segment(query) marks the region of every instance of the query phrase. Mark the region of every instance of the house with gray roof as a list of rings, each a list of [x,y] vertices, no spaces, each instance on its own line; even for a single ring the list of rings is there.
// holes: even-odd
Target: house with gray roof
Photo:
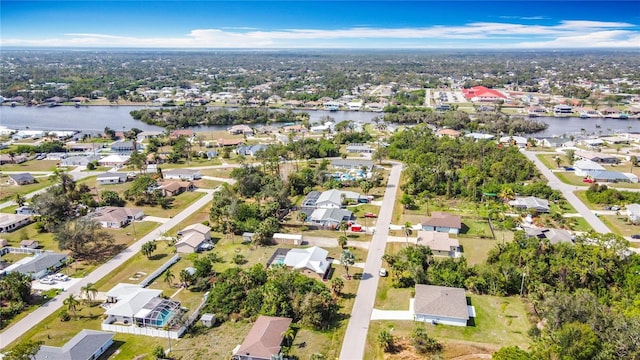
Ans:
[[[134,142],[132,141],[118,141],[120,142],[116,142],[111,145],[111,151],[118,154],[125,154],[130,155],[134,150]],[[135,145],[135,150],[139,151],[143,149],[145,147],[141,144],[137,143]]]
[[[101,156],[97,155],[87,155],[85,156],[70,156],[62,160],[62,165],[65,166],[87,166],[89,163],[96,162],[102,158]]]
[[[466,326],[470,318],[475,312],[473,307],[467,305],[467,300],[464,289],[460,288],[417,284],[415,289],[414,310],[414,317],[415,321],[428,322],[434,324],[440,324],[458,326]]]
[[[631,180],[625,174],[618,172],[614,171],[602,170],[597,171],[592,171],[586,176],[597,182],[617,183],[620,182],[630,182]]]
[[[374,162],[372,160],[350,159],[333,159],[331,162],[331,168],[350,170],[359,170],[365,168],[367,172],[372,170],[374,166]]]
[[[67,255],[59,253],[49,252],[44,252],[32,257],[17,266],[10,269],[8,268],[4,271],[11,272],[17,272],[22,274],[29,275],[34,279],[39,279],[49,274],[50,270],[59,268],[63,265]]]
[[[113,343],[114,334],[110,332],[84,329],[61,347],[57,347],[42,345],[33,360],[92,360],[97,359],[110,348]]]
[[[524,210],[528,210],[533,209],[539,213],[549,213],[550,209],[548,200],[538,198],[536,197],[530,196],[528,197],[516,197],[516,200],[509,201],[509,205],[510,205],[517,209]]]
[[[10,174],[8,175],[9,179],[9,181],[13,183],[15,185],[24,185],[31,184],[35,183],[35,178],[29,173],[21,173],[17,174]]]
[[[573,235],[569,231],[561,229],[537,228],[524,228],[525,232],[527,236],[531,238],[535,237],[539,239],[548,239],[550,243],[554,245],[560,243],[568,243],[573,244]]]
[[[350,211],[345,209],[333,208],[328,209],[318,209],[314,210],[308,218],[308,221],[311,223],[322,227],[335,228],[343,221],[349,221],[354,219],[354,214]]]
[[[333,189],[322,192],[320,195],[319,195],[315,203],[315,208],[341,208],[343,205],[343,198],[345,201],[349,200],[354,201],[357,203],[361,197],[361,194],[351,191],[344,191]]]
[[[235,151],[238,155],[249,156],[253,156],[254,158],[259,151],[264,151],[267,149],[267,145],[263,144],[257,144],[255,145],[238,146]]]
[[[97,184],[102,185],[117,184],[126,182],[128,177],[127,173],[112,172],[108,172],[97,175]]]
[[[349,153],[359,153],[370,154],[374,152],[374,149],[370,146],[366,144],[358,143],[351,143],[347,145],[346,150]]]

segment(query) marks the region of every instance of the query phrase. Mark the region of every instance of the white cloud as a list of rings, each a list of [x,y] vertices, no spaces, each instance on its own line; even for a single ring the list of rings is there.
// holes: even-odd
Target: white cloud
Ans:
[[[375,46],[423,48],[428,43],[432,47],[476,48],[481,47],[595,47],[640,47],[639,32],[634,24],[619,22],[608,22],[581,20],[566,20],[554,25],[530,25],[514,23],[492,22],[476,22],[458,26],[434,26],[418,28],[391,28],[359,27],[343,29],[285,29],[266,31],[249,28],[195,29],[183,36],[154,38],[87,33],[69,33],[57,38],[33,39],[0,39],[0,46],[47,46],[142,47],[209,48],[272,48],[289,47],[293,48],[318,47],[371,47]]]

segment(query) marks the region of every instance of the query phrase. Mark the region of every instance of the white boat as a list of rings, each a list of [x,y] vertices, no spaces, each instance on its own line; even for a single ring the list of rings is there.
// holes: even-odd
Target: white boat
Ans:
[[[553,112],[555,117],[568,117],[574,114],[571,106],[561,104],[559,105],[554,106]]]

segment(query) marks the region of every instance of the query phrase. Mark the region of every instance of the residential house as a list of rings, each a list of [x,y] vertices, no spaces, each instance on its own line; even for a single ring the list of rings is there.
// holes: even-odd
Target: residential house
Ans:
[[[64,166],[87,166],[89,163],[98,162],[102,157],[98,155],[88,155],[84,156],[70,156],[62,160],[61,164]]]
[[[189,225],[179,232],[180,238],[179,240],[175,245],[177,253],[192,253],[200,251],[203,247],[203,245],[207,243],[211,240],[210,227],[198,223],[196,224]]]
[[[448,233],[455,234],[459,234],[462,227],[461,218],[459,215],[455,215],[443,212],[432,212],[431,217],[426,219],[421,222],[423,231],[431,231]]]
[[[297,234],[273,233],[272,239],[274,243],[283,244],[287,244],[298,245],[302,244],[303,240],[303,236],[299,234]]]
[[[169,135],[171,139],[176,139],[182,136],[189,138],[194,137],[196,132],[190,129],[179,129],[177,130],[172,130]]]
[[[96,360],[112,346],[114,334],[110,332],[83,329],[76,335],[61,347],[57,347],[42,345],[34,356],[34,360]]]
[[[436,136],[441,137],[447,136],[450,137],[455,138],[461,136],[462,133],[459,131],[453,129],[449,129],[445,128],[446,129],[441,129],[436,132]]]
[[[625,174],[615,171],[601,170],[598,171],[593,171],[588,174],[587,177],[597,182],[617,183],[620,182],[632,182]]]
[[[312,274],[320,276],[323,279],[327,271],[330,267],[330,263],[327,259],[328,251],[316,246],[315,246],[304,249],[290,249],[287,253],[284,259],[284,264],[289,267],[302,270],[305,274],[309,275]]]
[[[235,135],[241,134],[246,135],[253,135],[254,133],[253,129],[252,129],[247,125],[242,124],[240,125],[235,125],[229,128],[228,130],[230,134]]]
[[[30,223],[32,218],[28,215],[10,214],[0,213],[0,232],[11,232],[17,229]]]
[[[163,178],[166,179],[187,180],[192,181],[197,180],[201,178],[201,174],[199,170],[185,169],[172,169],[163,172]]]
[[[419,231],[417,235],[417,244],[429,247],[434,255],[443,256],[447,256],[453,258],[457,258],[461,256],[461,248],[458,239],[450,238],[448,232],[423,231]]]
[[[21,206],[16,209],[15,212],[16,214],[21,215],[35,215],[35,211],[31,207],[24,205],[26,206]]]
[[[629,221],[634,224],[640,224],[640,204],[633,203],[635,204],[630,204],[626,205],[626,211]]]
[[[143,148],[142,144],[135,143],[132,141],[119,141],[121,142],[116,142],[112,144],[110,148],[113,153],[121,154],[125,154],[129,155],[130,154],[135,150],[139,151]]]
[[[575,175],[583,177],[594,171],[602,171],[606,169],[597,163],[590,160],[579,160],[574,162],[573,167],[575,170]]]
[[[136,208],[119,207],[105,206],[107,207],[98,208],[92,213],[88,214],[87,217],[101,224],[103,228],[120,228],[129,224],[130,222],[141,219],[144,215],[143,210]]]
[[[37,249],[39,246],[39,244],[37,240],[22,240],[20,243],[20,248],[27,249]]]
[[[373,169],[374,165],[373,161],[369,160],[353,159],[333,159],[331,162],[331,167],[336,169],[355,170],[360,170],[364,168],[367,173]]]
[[[343,191],[335,189],[331,189],[321,193],[314,204],[315,208],[339,208],[343,207],[343,202],[351,201],[358,203],[361,196],[360,194],[352,191]]]
[[[600,152],[587,151],[581,150],[575,150],[575,156],[584,160],[589,160],[597,163],[610,164],[616,164],[620,162],[620,159],[616,156]]]
[[[28,156],[23,154],[11,156],[10,154],[0,154],[0,165],[9,164],[19,164],[27,161],[28,160]]]
[[[290,318],[265,316],[260,315],[245,338],[242,344],[236,347],[232,352],[234,360],[270,360],[279,355],[281,351],[281,347],[284,336],[292,321]]]
[[[24,185],[31,184],[35,183],[35,178],[29,173],[21,173],[17,174],[10,174],[8,175],[9,181],[15,185]]]
[[[255,144],[257,145],[238,146],[235,151],[238,155],[255,157],[258,152],[260,151],[264,151],[267,149],[267,145],[261,144]]]
[[[517,197],[513,200],[509,201],[509,204],[515,208],[522,210],[530,210],[532,209],[539,213],[549,213],[550,209],[548,200],[538,198],[536,197],[530,196],[528,197]]]
[[[122,166],[128,162],[131,156],[127,155],[120,155],[114,154],[105,157],[97,161],[100,166]]]
[[[561,138],[553,137],[551,138],[544,138],[536,139],[537,145],[542,147],[551,148],[557,148],[562,147],[566,140],[567,139]]]
[[[440,324],[458,326],[466,326],[471,316],[475,312],[467,304],[467,300],[464,289],[460,288],[417,284],[415,289],[414,312],[414,318],[416,321],[427,322],[434,324]]]
[[[103,148],[103,144],[99,143],[67,143],[67,145],[66,146],[69,152],[83,152],[88,153],[95,152]]]
[[[548,239],[550,243],[554,245],[560,243],[568,243],[573,244],[573,235],[569,231],[561,229],[537,228],[525,228],[524,230],[527,236],[531,238],[535,237],[539,239]]]
[[[58,253],[51,252],[43,252],[31,257],[24,258],[8,267],[3,270],[7,273],[16,272],[31,276],[32,279],[39,279],[47,275],[52,271],[54,271],[63,266],[64,263],[67,258],[67,255]]]
[[[354,219],[354,215],[351,211],[344,209],[333,208],[329,209],[318,209],[314,210],[308,218],[308,221],[313,224],[323,227],[332,228],[336,228],[341,222],[345,221],[349,221]]]
[[[351,143],[347,145],[346,150],[349,153],[353,153],[370,154],[374,152],[374,149],[369,146],[370,145],[359,143]]]
[[[109,326],[104,326],[116,323],[120,325],[134,325],[137,327],[162,328],[171,321],[171,320],[180,310],[181,305],[179,302],[161,298],[162,290],[151,289],[139,287],[125,287],[126,291],[119,292],[117,296],[111,296],[110,299],[117,301],[109,306],[105,312],[107,319],[103,322],[103,330],[107,330]]]
[[[102,185],[117,184],[126,182],[128,177],[127,173],[109,172],[108,172],[97,175],[97,184]]]
[[[217,146],[220,147],[228,147],[241,145],[245,143],[244,139],[229,139],[219,138],[217,141]]]
[[[192,181],[169,181],[167,182],[163,182],[158,188],[164,197],[171,196],[176,196],[186,191],[193,190],[194,186]]]
[[[140,142],[141,142],[148,139],[162,137],[165,133],[161,131],[143,131],[139,133],[138,133],[136,137],[139,143]]]
[[[520,136],[504,136],[499,139],[499,143],[512,146],[516,146],[522,148],[526,147],[529,141],[525,138]]]

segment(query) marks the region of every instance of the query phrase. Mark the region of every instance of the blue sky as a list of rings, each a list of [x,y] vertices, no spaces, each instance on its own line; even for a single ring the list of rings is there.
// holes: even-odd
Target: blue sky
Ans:
[[[640,49],[640,1],[446,1],[393,1],[280,1],[63,1],[2,1],[0,5],[0,47],[55,47],[222,48],[505,48],[578,48],[601,47]]]

